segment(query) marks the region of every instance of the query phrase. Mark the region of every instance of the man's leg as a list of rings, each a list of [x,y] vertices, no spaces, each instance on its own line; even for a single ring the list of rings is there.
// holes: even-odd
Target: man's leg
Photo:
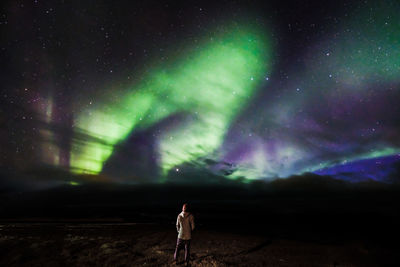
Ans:
[[[178,238],[177,241],[176,247],[174,255],[174,260],[177,261],[177,257],[179,256],[179,252],[182,246],[182,241],[184,241]]]
[[[185,240],[185,261],[188,263],[190,259],[190,244],[191,240]]]

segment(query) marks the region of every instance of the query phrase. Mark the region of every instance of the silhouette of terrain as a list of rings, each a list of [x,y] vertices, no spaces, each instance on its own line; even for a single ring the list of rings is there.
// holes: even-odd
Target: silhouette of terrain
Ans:
[[[384,184],[371,181],[360,183],[351,183],[312,174],[306,174],[268,183],[258,181],[247,184],[234,183],[181,185],[177,184],[117,185],[106,182],[87,183],[80,186],[62,186],[32,191],[15,190],[2,192],[0,210],[0,266],[36,266],[40,265],[63,266],[86,266],[90,265],[119,266],[167,266],[171,264],[176,239],[175,220],[183,202],[188,202],[192,205],[197,225],[192,248],[192,266],[376,266],[397,266],[400,249],[398,244],[400,219],[399,209],[400,197],[398,184]]]

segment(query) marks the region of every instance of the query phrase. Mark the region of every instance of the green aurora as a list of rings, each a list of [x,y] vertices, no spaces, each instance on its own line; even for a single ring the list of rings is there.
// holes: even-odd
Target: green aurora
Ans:
[[[158,138],[160,168],[164,175],[175,166],[216,152],[220,145],[231,123],[253,96],[265,74],[271,70],[271,44],[264,32],[237,26],[204,42],[197,49],[186,52],[179,58],[168,63],[166,67],[157,67],[152,71],[138,84],[133,85],[119,101],[104,101],[96,106],[81,112],[75,117],[75,125],[86,134],[94,139],[90,141],[83,141],[78,138],[74,138],[70,158],[71,169],[77,173],[89,173],[96,174],[101,172],[103,165],[112,154],[115,146],[125,140],[127,136],[137,129],[144,129],[174,114],[184,114],[188,119],[165,132],[161,132]]]

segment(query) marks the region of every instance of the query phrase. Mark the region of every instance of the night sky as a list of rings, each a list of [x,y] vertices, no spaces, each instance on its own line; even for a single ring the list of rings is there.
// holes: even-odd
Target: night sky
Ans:
[[[237,181],[244,183],[256,180],[272,180],[307,173],[313,173],[353,182],[372,180],[388,183],[399,182],[400,154],[400,3],[395,1],[256,1],[43,1],[5,1],[0,12],[2,79],[0,99],[0,167],[4,177],[40,170],[67,172],[81,178],[68,182],[75,185],[87,181],[108,181],[121,183],[141,183]],[[64,178],[53,175],[42,178],[48,183],[66,182]]]

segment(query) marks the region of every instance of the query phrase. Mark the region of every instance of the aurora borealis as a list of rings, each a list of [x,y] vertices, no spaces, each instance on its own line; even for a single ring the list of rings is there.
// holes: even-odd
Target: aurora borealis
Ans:
[[[200,45],[198,50],[191,52],[187,52],[182,63],[169,63],[143,79],[143,83],[128,89],[121,102],[101,103],[99,107],[90,109],[79,114],[76,120],[79,128],[85,130],[92,136],[105,141],[105,145],[96,141],[88,144],[76,144],[71,153],[71,166],[85,172],[100,172],[104,163],[113,152],[113,147],[126,138],[130,132],[134,131],[138,128],[146,128],[174,114],[182,115],[180,120],[174,128],[159,134],[158,140],[159,161],[163,174],[184,162],[208,155],[217,149],[235,115],[248,100],[255,89],[260,78],[266,71],[269,64],[267,55],[269,51],[261,34],[257,35],[236,27],[224,37],[218,37],[209,44]]]
[[[398,1],[371,2],[357,1],[334,1],[324,4],[310,2],[303,5],[293,1],[249,4],[245,2],[217,3],[136,3],[124,2],[118,5],[100,1],[92,7],[84,3],[43,3],[39,0],[26,4],[9,1],[3,10],[1,24],[4,40],[1,51],[5,68],[1,98],[1,156],[0,163],[3,169],[28,170],[38,168],[56,168],[89,179],[104,179],[108,181],[125,183],[146,182],[208,182],[215,178],[245,182],[256,180],[272,180],[310,172],[350,181],[373,180],[392,183],[397,179],[400,157],[400,6]]]

